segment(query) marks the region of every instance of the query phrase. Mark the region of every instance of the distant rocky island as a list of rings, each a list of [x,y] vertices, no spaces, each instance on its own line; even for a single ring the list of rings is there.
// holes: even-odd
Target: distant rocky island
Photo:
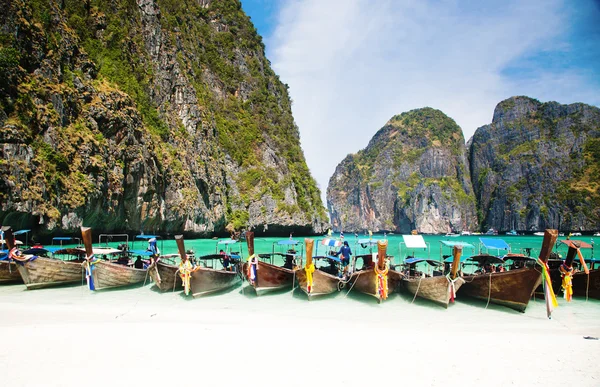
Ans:
[[[440,111],[430,108],[418,109],[392,117],[375,135],[364,150],[346,157],[337,167],[327,189],[327,203],[334,229],[346,231],[383,230],[407,233],[414,229],[424,233],[442,233],[486,230],[490,228],[501,231],[516,230],[524,232],[553,228],[565,231],[590,231],[600,229],[600,108],[580,103],[564,105],[554,102],[542,103],[532,98],[519,96],[500,102],[494,112],[492,123],[479,128],[465,146],[462,132],[453,120]]]
[[[265,56],[264,44],[238,0],[203,0],[188,2],[145,0],[92,2],[80,1],[6,0],[0,18],[0,224],[33,229],[36,235],[79,232],[81,224],[105,232],[184,233],[201,236],[252,228],[257,234],[322,233],[328,229],[327,215],[315,181],[309,172],[299,140],[299,131],[293,119],[287,86],[280,81]]]

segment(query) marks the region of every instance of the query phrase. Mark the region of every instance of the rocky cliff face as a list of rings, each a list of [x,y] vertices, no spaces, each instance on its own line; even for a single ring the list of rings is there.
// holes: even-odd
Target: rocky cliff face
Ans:
[[[498,104],[495,110],[492,123],[478,129],[471,140],[470,151],[471,178],[478,204],[479,216],[484,226],[504,230],[514,229],[524,231],[557,228],[564,231],[577,230],[597,230],[600,226],[600,109],[582,103],[563,105],[553,102],[543,103],[527,97],[513,97]]]
[[[406,233],[416,229],[423,233],[442,233],[465,230],[476,223],[475,203],[468,171],[464,138],[461,130],[454,121],[438,110],[425,108],[415,110],[393,117],[373,138],[365,149],[353,155],[348,155],[337,168],[330,180],[327,192],[327,202],[334,228],[342,231],[389,230]]]
[[[287,88],[270,69],[260,38],[237,0],[220,1],[204,0],[171,1],[167,0],[102,0],[49,2],[45,1],[0,0],[0,153],[0,222],[17,228],[32,227],[39,232],[70,232],[83,224],[105,232],[124,231],[181,232],[201,234],[225,232],[226,227],[253,228],[260,232],[323,232],[326,228],[326,217],[315,182],[310,175],[299,142],[299,132],[293,120]]]

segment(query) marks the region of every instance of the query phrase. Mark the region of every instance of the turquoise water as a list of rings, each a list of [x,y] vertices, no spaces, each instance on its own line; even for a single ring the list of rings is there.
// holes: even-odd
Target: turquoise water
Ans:
[[[441,235],[424,235],[424,239],[430,250],[416,249],[407,249],[403,243],[402,235],[393,234],[385,236],[388,240],[388,255],[393,256],[393,264],[401,263],[409,255],[437,260],[441,260],[441,255],[452,255],[452,249],[442,245],[440,241],[465,242],[474,245],[475,249],[463,248],[463,256],[470,256],[482,252],[486,252],[485,248],[480,243],[479,237],[501,239],[510,245],[512,253],[525,253],[525,248],[531,248],[531,257],[537,257],[543,241],[543,236],[508,236],[504,235],[492,236],[471,236],[449,237]],[[193,250],[197,256],[215,253],[226,245],[216,245],[219,240],[211,239],[194,239],[185,241],[185,248]],[[258,236],[255,240],[255,253],[284,252],[289,246],[287,245],[280,246],[276,243],[285,239],[274,237],[263,238]],[[177,253],[177,243],[173,240],[159,240],[158,245],[162,254],[172,254]],[[349,242],[354,254],[360,254],[369,252],[356,244],[357,238],[353,235],[346,234],[345,241]],[[246,242],[230,245],[231,251],[239,251],[244,258],[248,256]],[[315,242],[316,254],[322,255],[328,250],[318,242],[325,237],[311,237]],[[598,251],[600,247],[593,249],[582,249],[583,258],[599,257]],[[141,240],[129,242],[134,250],[145,250],[148,242]],[[565,257],[567,250],[567,246],[558,242],[553,250]],[[580,240],[592,244],[595,238],[588,236],[571,237],[572,240]],[[302,242],[297,247],[298,251],[303,253],[304,237],[294,237],[293,239]],[[487,252],[493,255],[502,255],[507,252],[492,249]],[[384,234],[374,234],[373,239],[382,239]],[[114,241],[110,246],[117,247],[119,243]],[[364,239],[369,237],[359,235],[358,239]],[[595,237],[596,241],[600,243],[600,237]],[[567,238],[559,237],[559,241]],[[333,238],[340,237],[334,234]]]

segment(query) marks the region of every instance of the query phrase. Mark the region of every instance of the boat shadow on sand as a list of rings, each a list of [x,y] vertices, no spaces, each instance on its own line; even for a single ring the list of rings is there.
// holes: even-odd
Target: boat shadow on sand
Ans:
[[[260,295],[256,293],[255,289],[247,282],[244,282],[242,287],[240,288],[238,293],[243,296],[250,299],[260,298],[267,297],[271,297],[289,294],[292,290],[291,287],[271,290],[265,291],[260,293]],[[295,288],[293,291],[295,292]]]
[[[148,287],[154,287],[154,283],[150,282],[145,283],[147,284],[141,283],[134,284],[123,286],[122,286],[107,288],[102,289],[93,291],[92,293],[97,294],[108,293],[124,291],[128,290],[137,289]]]

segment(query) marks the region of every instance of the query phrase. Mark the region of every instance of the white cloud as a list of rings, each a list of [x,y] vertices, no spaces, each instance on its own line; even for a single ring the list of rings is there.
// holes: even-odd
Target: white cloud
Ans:
[[[277,26],[272,36],[267,39],[272,65],[283,81],[289,84],[295,119],[300,129],[302,145],[310,168],[324,195],[329,180],[339,162],[349,153],[354,153],[365,147],[373,135],[394,115],[416,108],[430,106],[441,110],[457,121],[468,140],[477,127],[491,122],[494,106],[503,99],[515,95],[525,94],[541,100],[554,99],[568,103],[596,92],[585,87],[585,77],[570,73],[558,75],[542,72],[539,78],[516,82],[502,75],[502,70],[521,56],[548,46],[565,32],[563,5],[561,0],[472,2],[453,0],[378,0],[283,0]]]

